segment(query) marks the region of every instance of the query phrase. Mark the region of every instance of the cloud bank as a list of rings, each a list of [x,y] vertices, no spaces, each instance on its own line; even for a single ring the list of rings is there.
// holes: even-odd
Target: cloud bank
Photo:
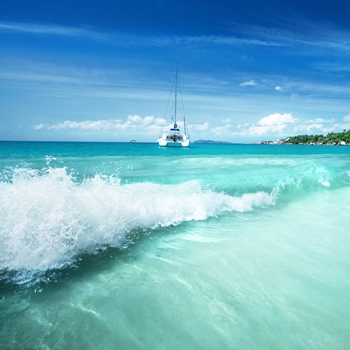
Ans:
[[[283,114],[275,113],[261,119],[258,123],[258,125],[254,125],[249,127],[248,131],[250,135],[263,135],[273,133],[281,134],[284,129],[291,124],[295,123],[297,120],[289,113]]]
[[[158,118],[151,116],[142,117],[138,115],[130,115],[124,120],[119,119],[109,120],[98,120],[94,121],[90,120],[82,121],[75,121],[67,120],[63,122],[54,124],[46,124],[42,123],[33,126],[33,130],[65,131],[91,132],[96,133],[96,132],[117,134],[121,132],[126,132],[135,134],[156,135],[172,127],[164,118]],[[205,131],[209,129],[209,123],[207,122],[201,124],[190,124],[186,123],[186,127],[191,130]],[[178,125],[183,128],[183,122],[179,120]]]
[[[247,81],[240,84],[240,86],[254,86],[258,84],[254,81],[256,80],[249,80],[251,81]]]

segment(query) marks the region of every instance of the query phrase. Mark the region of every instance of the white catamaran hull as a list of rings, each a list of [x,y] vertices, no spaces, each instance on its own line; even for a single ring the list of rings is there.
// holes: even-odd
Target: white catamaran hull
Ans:
[[[159,138],[158,141],[159,146],[164,147],[188,147],[190,142],[190,141],[184,134],[182,137],[178,138],[171,136],[167,135],[169,134],[164,134],[163,137]]]

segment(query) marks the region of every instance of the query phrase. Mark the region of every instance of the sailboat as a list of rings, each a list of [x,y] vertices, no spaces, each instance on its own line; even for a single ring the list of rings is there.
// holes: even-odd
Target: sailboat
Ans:
[[[177,113],[178,107],[177,109],[178,89],[178,65],[176,60],[175,81],[175,93],[174,110],[175,108],[174,117],[174,122],[173,127],[171,127],[169,131],[165,133],[160,137],[159,136],[158,142],[159,146],[166,147],[188,147],[190,142],[189,133],[186,127],[185,117],[183,117],[183,132],[177,123]]]

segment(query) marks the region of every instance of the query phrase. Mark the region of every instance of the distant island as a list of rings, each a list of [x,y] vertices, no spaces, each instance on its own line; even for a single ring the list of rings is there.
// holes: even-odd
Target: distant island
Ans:
[[[322,135],[306,135],[290,136],[286,138],[275,141],[262,141],[258,144],[290,144],[313,145],[331,145],[350,146],[350,130],[346,131],[344,128],[343,132],[332,132],[327,134],[326,136]]]
[[[226,141],[222,141],[206,140],[197,140],[192,142],[193,143],[210,144],[232,144],[232,142]]]
[[[249,144],[273,144],[277,145],[288,144],[313,145],[326,145],[333,146],[337,145],[342,146],[350,146],[350,130],[346,131],[344,128],[343,132],[332,132],[327,134],[326,136],[322,135],[306,135],[290,136],[286,138],[273,141],[266,141],[264,140],[257,143],[252,142]],[[225,141],[205,140],[202,139],[191,142],[197,144],[234,144],[233,142]]]

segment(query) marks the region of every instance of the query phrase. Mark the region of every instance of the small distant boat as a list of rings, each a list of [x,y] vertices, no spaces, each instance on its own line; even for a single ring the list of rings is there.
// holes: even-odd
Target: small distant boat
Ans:
[[[177,123],[177,115],[178,107],[177,109],[178,79],[178,65],[176,60],[175,81],[175,86],[174,115],[172,119],[174,122],[173,127],[171,127],[169,131],[165,133],[160,137],[159,136],[158,142],[159,146],[166,147],[188,147],[190,143],[190,138],[188,130],[186,127],[185,115],[183,118],[183,132]]]

